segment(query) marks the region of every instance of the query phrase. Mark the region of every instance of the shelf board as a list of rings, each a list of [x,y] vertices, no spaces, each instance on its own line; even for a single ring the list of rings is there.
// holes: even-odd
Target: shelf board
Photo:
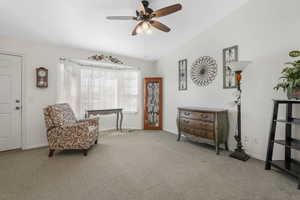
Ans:
[[[273,99],[273,101],[274,101],[281,104],[286,104],[290,103],[295,104],[300,104],[300,100],[295,100],[281,99]]]
[[[275,160],[270,162],[273,167],[277,168],[286,172],[295,177],[300,178],[300,166],[298,162],[292,160],[291,164],[291,168],[289,169],[288,170],[285,166],[285,161],[283,160]]]
[[[285,119],[274,120],[277,122],[289,124],[293,124],[300,125],[300,119],[296,118],[291,119],[293,120],[283,120]]]
[[[290,148],[297,150],[299,150],[300,152],[300,141],[296,139],[292,139],[291,143],[289,146],[286,141],[287,140],[275,140],[274,142],[278,144],[283,145]]]

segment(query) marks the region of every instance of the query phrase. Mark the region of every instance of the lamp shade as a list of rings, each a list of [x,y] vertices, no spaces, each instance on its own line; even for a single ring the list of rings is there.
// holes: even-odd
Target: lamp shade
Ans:
[[[236,61],[232,62],[228,63],[228,64],[232,71],[236,72],[238,71],[240,72],[244,70],[248,65],[252,63],[251,61]]]

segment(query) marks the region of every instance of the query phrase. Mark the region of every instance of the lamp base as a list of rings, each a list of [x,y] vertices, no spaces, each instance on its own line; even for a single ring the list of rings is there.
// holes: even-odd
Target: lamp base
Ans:
[[[231,155],[230,153],[230,157],[232,157],[239,160],[243,161],[247,161],[250,157],[251,156],[247,155],[243,149],[235,149],[235,150]]]

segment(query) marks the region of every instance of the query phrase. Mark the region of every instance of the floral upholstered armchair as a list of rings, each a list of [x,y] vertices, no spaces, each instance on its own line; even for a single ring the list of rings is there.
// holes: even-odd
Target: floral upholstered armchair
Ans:
[[[77,120],[71,108],[68,104],[58,104],[49,106],[44,109],[44,115],[47,131],[47,137],[49,145],[49,157],[52,157],[56,149],[57,150],[74,150],[78,149],[83,150],[85,157],[87,154],[88,150],[93,144],[97,144],[98,138],[99,122],[98,118],[89,119],[81,120]]]

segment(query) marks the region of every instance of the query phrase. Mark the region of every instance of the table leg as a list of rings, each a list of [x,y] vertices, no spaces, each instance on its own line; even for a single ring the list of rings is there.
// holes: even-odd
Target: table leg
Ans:
[[[177,141],[180,141],[181,137],[181,133],[180,122],[180,114],[177,120],[177,123],[178,135]]]
[[[219,146],[219,142],[216,142],[215,146],[216,145],[215,147],[216,151],[217,156],[218,155],[220,154]]]
[[[228,141],[225,141],[225,150],[228,151],[229,149],[228,145]]]
[[[122,132],[122,128],[123,118],[123,112],[121,110],[120,115],[121,115],[120,124],[120,129]]]
[[[116,115],[117,115],[116,124],[116,130],[119,130],[119,112],[117,112]]]

